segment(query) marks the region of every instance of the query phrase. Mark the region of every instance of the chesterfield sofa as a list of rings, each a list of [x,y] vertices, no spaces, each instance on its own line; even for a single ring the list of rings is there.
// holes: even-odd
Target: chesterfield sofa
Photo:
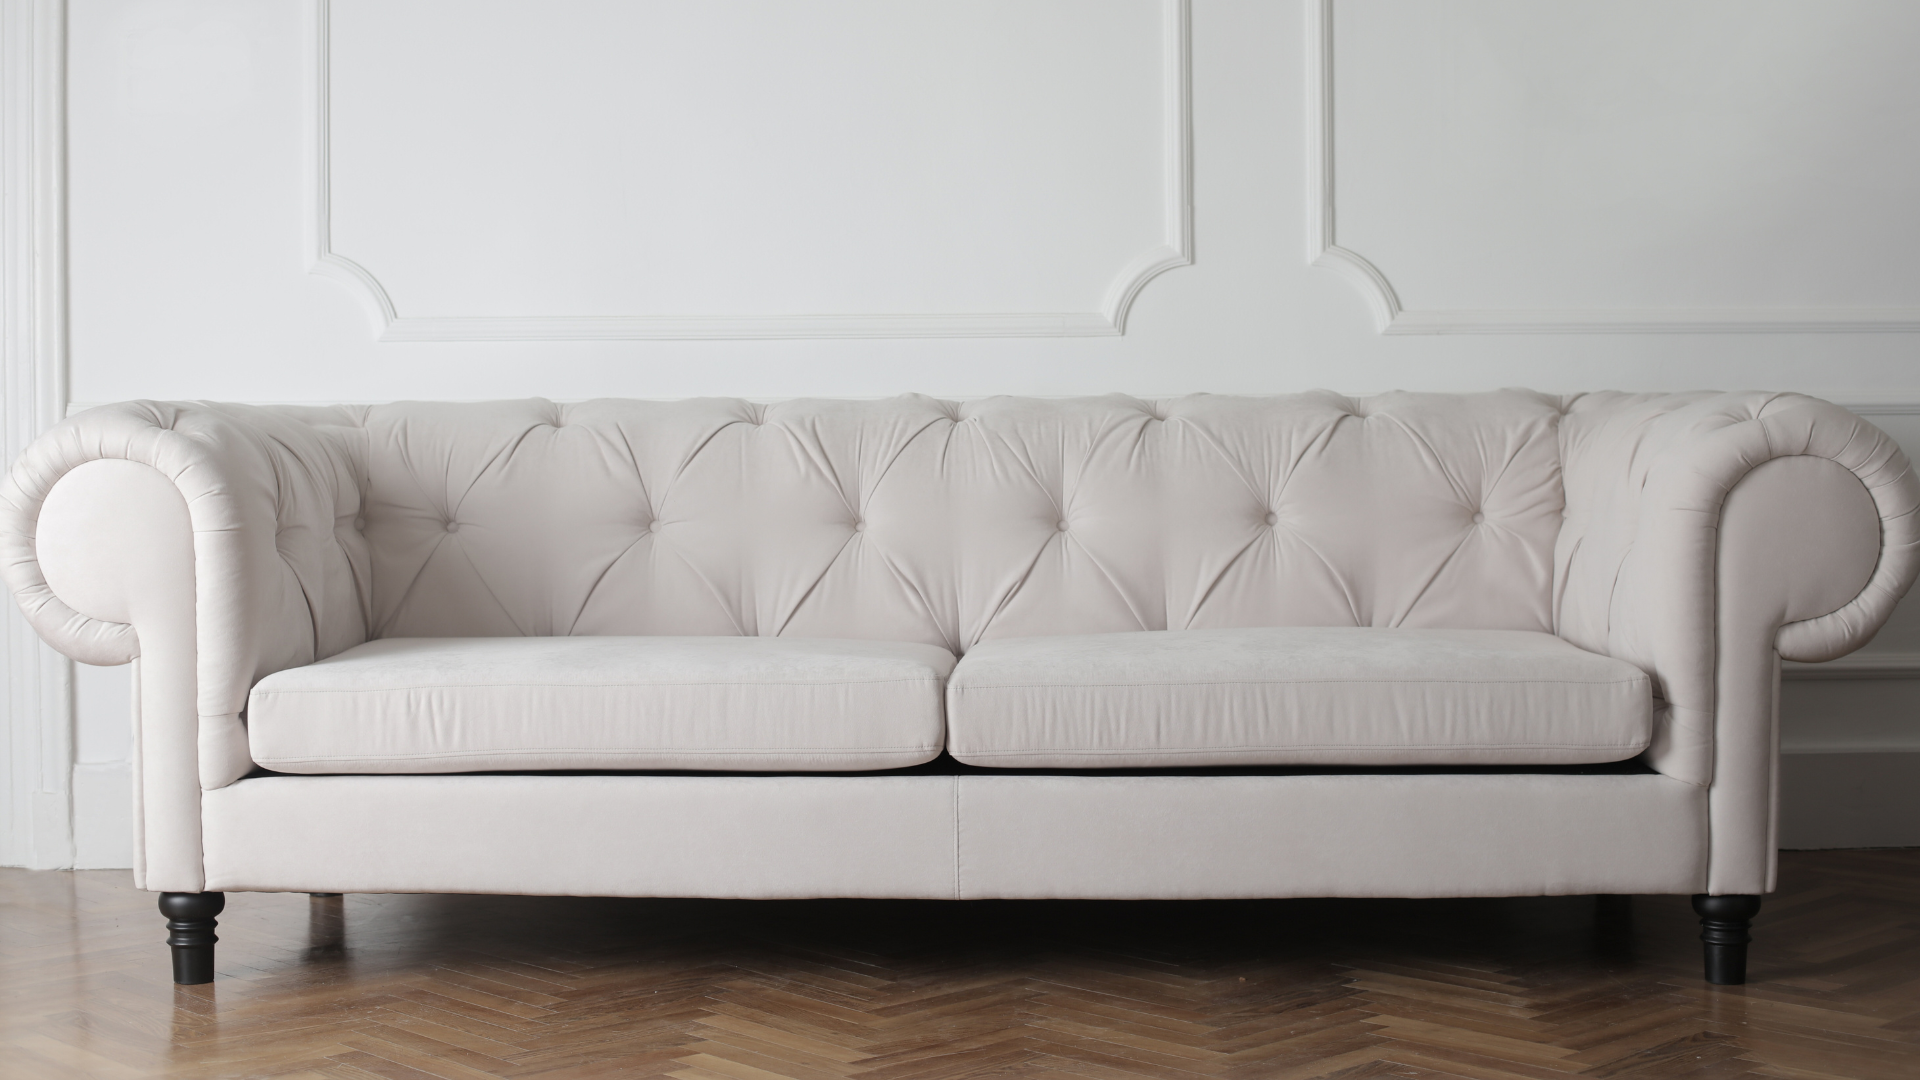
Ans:
[[[212,979],[215,917],[231,891],[444,892],[759,898],[1228,898],[1691,894],[1702,919],[1708,980],[1742,982],[1750,921],[1774,879],[1780,661],[1836,658],[1870,639],[1920,570],[1920,484],[1890,438],[1840,407],[1793,394],[1499,393],[979,400],[408,403],[337,408],[138,402],[87,409],[26,450],[0,494],[0,556],[11,592],[45,641],[86,664],[135,663],[135,884],[160,893],[178,982]]]

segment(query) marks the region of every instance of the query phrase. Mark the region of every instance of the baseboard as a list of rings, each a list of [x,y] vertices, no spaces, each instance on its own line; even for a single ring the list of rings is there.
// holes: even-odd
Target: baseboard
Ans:
[[[131,793],[130,767],[125,761],[105,764],[77,763],[72,773],[74,868],[79,869],[123,869],[132,866]]]
[[[1780,847],[1787,849],[1805,849],[1920,846],[1920,753],[1912,752],[1782,754],[1780,780],[1781,816]]]
[[[1909,654],[1868,654],[1842,658],[1815,674],[1803,674],[1782,684],[1781,705],[1780,845],[1786,848],[1849,848],[1920,845],[1920,726],[1912,723],[1920,693]]]

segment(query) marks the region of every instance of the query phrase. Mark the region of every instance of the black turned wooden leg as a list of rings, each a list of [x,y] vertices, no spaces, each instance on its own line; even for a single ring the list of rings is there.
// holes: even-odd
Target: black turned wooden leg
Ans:
[[[214,979],[214,962],[216,917],[224,908],[225,898],[222,892],[186,893],[165,892],[161,894],[158,903],[159,910],[168,920],[169,935],[166,943],[171,946],[174,982],[183,985],[211,983]]]
[[[1761,897],[1752,895],[1711,895],[1699,894],[1692,897],[1693,908],[1701,918],[1706,982],[1717,985],[1740,985],[1746,982],[1747,958],[1751,921],[1761,907]]]

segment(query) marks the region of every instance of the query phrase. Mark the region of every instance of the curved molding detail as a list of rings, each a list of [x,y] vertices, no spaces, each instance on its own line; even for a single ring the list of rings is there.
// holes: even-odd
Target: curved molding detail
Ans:
[[[330,0],[308,0],[306,184],[305,246],[312,274],[338,282],[363,299],[379,341],[444,341],[1116,336],[1124,333],[1131,306],[1146,283],[1165,271],[1192,264],[1190,48],[1190,0],[1163,0],[1162,70],[1164,75],[1162,114],[1164,178],[1163,241],[1124,264],[1106,290],[1098,311],[1061,313],[847,314],[748,316],[406,317],[377,277],[368,269],[332,248],[330,150]]]
[[[1334,0],[1307,0],[1307,227],[1309,265],[1337,272],[1361,293],[1381,334],[1819,333],[1920,332],[1920,307],[1880,308],[1743,308],[1457,309],[1405,310],[1387,276],[1363,255],[1338,245],[1336,227],[1334,68]]]
[[[1336,246],[1329,246],[1321,251],[1311,262],[1313,266],[1333,271],[1354,286],[1368,306],[1377,327],[1386,333],[1404,313],[1390,283],[1374,265],[1355,252]]]
[[[1314,267],[1331,270],[1353,285],[1367,304],[1378,330],[1385,333],[1404,313],[1396,293],[1385,275],[1362,255],[1336,244],[1333,133],[1333,0],[1308,0],[1307,58],[1306,186],[1308,203],[1307,262]]]

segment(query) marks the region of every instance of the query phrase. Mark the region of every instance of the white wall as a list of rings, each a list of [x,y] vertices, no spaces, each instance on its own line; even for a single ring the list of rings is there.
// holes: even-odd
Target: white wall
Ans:
[[[1083,394],[1483,388],[1793,388],[1863,407],[1920,456],[1920,141],[1920,69],[1906,62],[1920,14],[1907,0],[1644,0],[1547,5],[1521,0],[1191,0],[1189,48],[1183,0],[566,0],[70,0],[68,35],[72,401],[196,397],[281,402],[500,397]],[[1916,604],[1846,679],[1794,682],[1782,718],[1795,759],[1786,770],[1787,842],[1920,842],[1920,807],[1859,811],[1894,781],[1920,781],[1919,679],[1920,621]],[[123,672],[83,673],[77,685],[76,859],[104,866],[122,857]]]

